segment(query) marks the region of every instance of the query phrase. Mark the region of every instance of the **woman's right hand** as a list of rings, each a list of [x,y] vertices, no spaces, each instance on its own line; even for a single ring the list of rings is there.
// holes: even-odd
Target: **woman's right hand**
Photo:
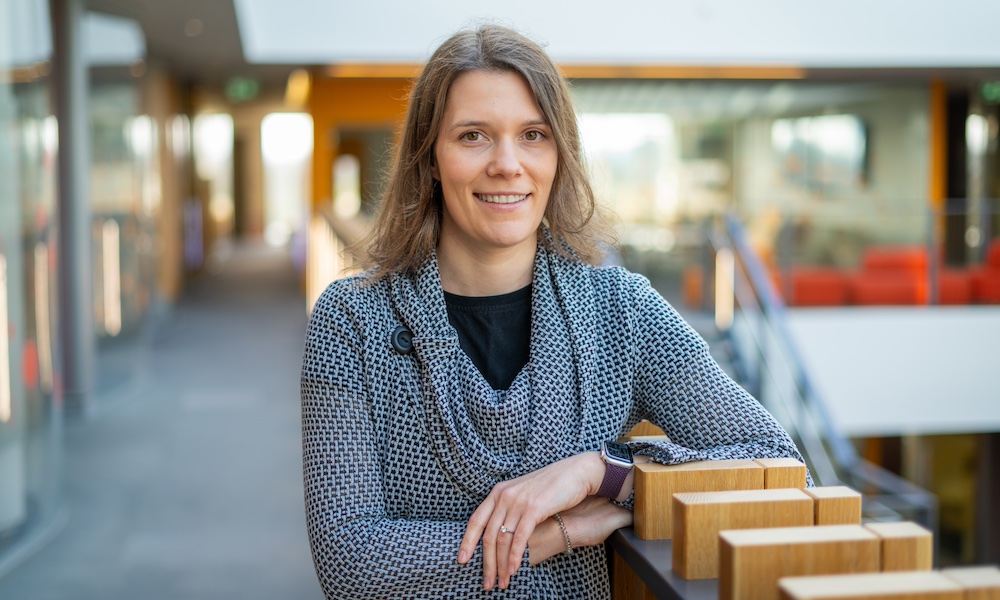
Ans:
[[[597,491],[606,468],[598,452],[586,452],[562,460],[516,478],[498,483],[470,517],[459,551],[458,563],[465,564],[470,560],[480,539],[482,543],[484,578],[484,589],[491,589],[499,582],[500,589],[506,589],[510,578],[520,567],[521,559],[536,527],[557,512],[569,510]]]
[[[596,545],[604,542],[615,530],[632,524],[633,518],[632,512],[620,507],[601,497],[589,496],[575,507],[559,513],[562,518],[573,548]],[[556,520],[552,516],[535,528],[528,545],[531,567],[556,555],[566,551],[566,540]]]
[[[560,513],[573,547],[593,546],[602,543],[617,529],[631,525],[633,521],[633,512],[621,507],[602,497],[588,495],[586,499],[571,509]]]

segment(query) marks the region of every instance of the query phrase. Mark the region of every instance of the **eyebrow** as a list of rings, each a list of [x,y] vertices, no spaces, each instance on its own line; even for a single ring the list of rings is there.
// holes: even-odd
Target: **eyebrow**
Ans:
[[[476,128],[487,127],[491,125],[488,121],[471,120],[455,123],[449,126],[449,130],[471,127]],[[547,121],[538,119],[533,119],[524,122],[520,125],[523,127],[532,126],[540,126],[551,127]]]

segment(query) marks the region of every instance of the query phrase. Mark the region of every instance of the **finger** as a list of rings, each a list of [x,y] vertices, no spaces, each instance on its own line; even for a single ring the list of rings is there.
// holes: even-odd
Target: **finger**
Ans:
[[[497,554],[499,539],[501,535],[500,530],[503,525],[504,515],[493,512],[486,524],[485,529],[482,535],[483,559],[484,589],[489,590],[493,588],[497,581]]]
[[[507,580],[517,572],[521,565],[521,562],[529,540],[536,526],[532,519],[524,518],[519,521],[515,535],[512,536],[512,543],[508,552],[507,569],[503,572],[506,573]]]
[[[482,550],[483,564],[483,585],[485,590],[492,589],[497,580],[496,549],[497,538],[495,533],[491,534],[488,530],[483,536]]]
[[[483,535],[486,526],[493,511],[495,504],[491,497],[488,497],[476,510],[470,518],[459,549],[459,555],[458,562],[463,565],[470,560],[480,539]]]
[[[514,543],[514,539],[518,532],[520,526],[520,521],[512,518],[509,514],[503,523],[507,530],[506,532],[501,531],[498,537],[496,546],[498,563],[497,568],[500,589],[505,589],[508,587],[510,578],[510,548]]]

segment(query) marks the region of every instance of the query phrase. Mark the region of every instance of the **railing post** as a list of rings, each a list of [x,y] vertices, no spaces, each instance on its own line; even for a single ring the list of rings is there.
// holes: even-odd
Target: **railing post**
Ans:
[[[727,332],[731,327],[733,323],[735,304],[735,295],[734,282],[735,276],[734,253],[732,249],[727,247],[718,249],[715,256],[715,323],[720,332]]]
[[[928,214],[927,248],[928,264],[927,270],[928,300],[929,305],[936,305],[940,303],[939,292],[939,281],[940,261],[938,249],[939,243],[937,221],[938,216],[935,208],[932,206],[927,208]]]
[[[758,304],[759,311],[757,329],[758,327],[758,339],[762,341],[758,346],[758,362],[756,366],[755,388],[752,392],[755,397],[761,400],[764,389],[764,382],[767,374],[768,348],[768,333],[769,325],[768,320],[769,316],[763,303]],[[773,386],[777,386],[777,381],[772,381]]]
[[[715,275],[714,266],[714,250],[712,240],[712,217],[707,217],[703,223],[703,237],[704,241],[700,258],[701,262],[702,276],[702,302],[703,306],[707,306],[710,299],[714,299],[714,279]],[[712,309],[714,315],[714,303]]]
[[[983,263],[985,261],[993,235],[992,228],[993,220],[1000,208],[1000,202],[995,198],[984,198],[981,207],[982,213],[980,221]],[[993,208],[996,203],[997,209]]]
[[[793,297],[794,290],[792,280],[792,246],[793,226],[790,218],[786,214],[782,219],[778,237],[778,262],[780,277],[781,289],[781,293],[784,299],[784,303],[789,306],[793,305],[795,301]]]

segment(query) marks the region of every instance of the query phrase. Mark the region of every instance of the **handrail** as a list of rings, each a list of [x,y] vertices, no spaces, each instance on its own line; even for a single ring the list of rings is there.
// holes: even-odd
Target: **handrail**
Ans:
[[[771,315],[771,324],[777,331],[783,344],[787,347],[791,356],[796,357],[801,355],[787,326],[786,307],[774,288],[771,278],[767,276],[765,269],[753,251],[738,220],[731,214],[725,217],[726,228],[736,250],[747,270],[753,288],[758,290],[760,301],[765,315]],[[832,427],[833,421],[824,403],[816,401],[811,407],[818,412],[828,438],[833,446],[836,461],[843,465],[850,465],[858,458],[851,444]],[[796,361],[797,373],[796,379],[801,389],[802,397],[807,398],[819,396],[801,362]]]
[[[342,219],[337,217],[329,207],[321,206],[314,213],[310,222],[307,242],[306,279],[306,288],[307,308],[311,311],[313,305],[330,282],[355,272],[366,262],[357,245],[367,232],[368,224],[364,218]]]
[[[723,333],[731,337],[738,361],[757,368],[744,371],[756,373],[747,386],[770,411],[785,416],[782,424],[799,444],[816,482],[822,485],[850,484],[864,494],[866,518],[881,520],[911,518],[936,531],[937,521],[937,502],[932,494],[880,467],[862,459],[849,441],[836,427],[819,390],[813,384],[787,325],[787,310],[764,266],[751,246],[736,215],[728,214],[708,234],[710,246],[716,256],[730,252],[733,257],[731,289],[735,300],[729,299],[725,310],[733,310],[732,324]]]

